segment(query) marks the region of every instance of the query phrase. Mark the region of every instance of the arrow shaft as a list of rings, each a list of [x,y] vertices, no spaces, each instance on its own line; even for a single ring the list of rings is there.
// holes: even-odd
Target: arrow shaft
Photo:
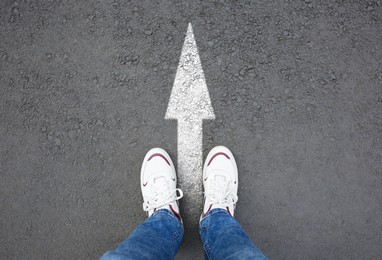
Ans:
[[[192,121],[194,120],[184,120],[180,119],[178,123],[178,182],[180,187],[184,190],[186,207],[188,212],[193,211],[200,211],[200,200],[201,202],[203,188],[202,187],[202,136],[203,135],[202,128],[202,120]]]

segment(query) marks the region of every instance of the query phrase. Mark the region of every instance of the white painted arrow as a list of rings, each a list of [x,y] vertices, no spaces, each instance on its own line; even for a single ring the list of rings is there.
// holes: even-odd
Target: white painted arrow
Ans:
[[[216,119],[212,108],[207,86],[196,44],[191,23],[189,23],[177,70],[173,87],[165,117],[167,119],[178,119],[178,129],[177,133],[178,137],[178,177],[181,187],[185,188],[185,199],[189,198],[198,201],[202,193],[202,139],[203,135],[202,128],[203,119]],[[194,206],[196,201],[191,201]]]

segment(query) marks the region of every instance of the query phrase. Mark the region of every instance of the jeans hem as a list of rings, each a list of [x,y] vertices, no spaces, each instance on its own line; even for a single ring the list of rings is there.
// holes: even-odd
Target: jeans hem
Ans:
[[[167,209],[160,209],[156,211],[148,218],[150,218],[160,213],[163,214],[165,214],[171,217],[177,221],[181,226],[183,229],[183,225],[182,221],[179,220],[172,212]]]
[[[227,210],[220,208],[216,208],[211,210],[206,214],[208,215],[204,216],[200,222],[200,225],[203,221],[204,223],[204,220],[210,217],[211,215],[219,213],[225,213],[231,217],[233,218],[227,211]]]

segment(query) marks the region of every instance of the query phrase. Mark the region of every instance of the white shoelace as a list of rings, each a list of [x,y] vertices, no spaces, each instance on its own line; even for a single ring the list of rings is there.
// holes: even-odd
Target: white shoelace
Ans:
[[[159,208],[171,203],[182,198],[183,197],[183,193],[181,189],[170,190],[169,186],[169,182],[165,180],[161,181],[157,182],[159,183],[152,182],[150,183],[153,194],[152,197],[148,198],[143,204],[143,210],[147,212],[155,208]]]
[[[208,193],[205,195],[208,197],[210,205],[211,204],[217,204],[223,207],[226,207],[234,205],[238,200],[238,199],[237,195],[232,193],[230,189],[230,185],[233,183],[232,180],[226,180],[226,176],[216,174],[214,177],[218,177],[218,178],[210,182],[210,189]],[[221,179],[223,177],[224,181]]]

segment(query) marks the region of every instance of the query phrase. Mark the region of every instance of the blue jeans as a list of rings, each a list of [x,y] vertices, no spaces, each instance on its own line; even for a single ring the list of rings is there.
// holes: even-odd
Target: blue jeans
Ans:
[[[173,259],[177,252],[181,242],[184,233],[182,223],[169,211],[165,209],[161,209],[156,212],[141,225],[137,227],[130,237],[128,238],[114,250],[106,252],[101,258],[101,260],[118,259]],[[206,259],[267,259],[251,240],[245,233],[237,221],[223,209],[213,209],[206,215],[200,223],[200,235],[203,243]]]

